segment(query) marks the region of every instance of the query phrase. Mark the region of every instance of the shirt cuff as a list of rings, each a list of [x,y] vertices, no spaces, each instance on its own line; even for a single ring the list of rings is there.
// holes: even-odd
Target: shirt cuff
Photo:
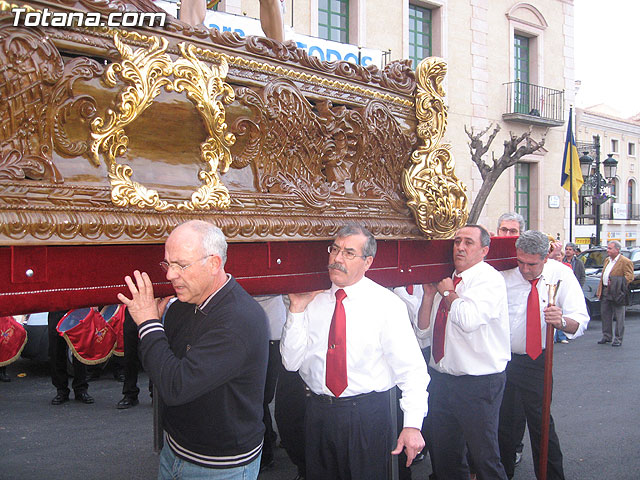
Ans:
[[[161,332],[164,336],[164,328],[162,323],[157,319],[153,319],[144,322],[138,326],[138,334],[140,341],[147,335],[154,332]]]
[[[294,328],[297,324],[297,326],[301,326],[303,322],[303,320],[305,313],[303,312],[294,313],[289,311],[287,314],[287,319],[285,323],[285,328],[289,329]]]
[[[424,418],[424,415],[421,415],[421,413],[409,412],[410,413],[404,412],[404,416],[403,427],[405,428],[409,427],[414,428],[421,430]]]

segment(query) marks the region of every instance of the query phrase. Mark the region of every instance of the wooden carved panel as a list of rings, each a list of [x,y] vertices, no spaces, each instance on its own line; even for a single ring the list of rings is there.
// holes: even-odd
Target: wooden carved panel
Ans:
[[[33,243],[94,243],[161,242],[176,224],[195,217],[216,223],[231,240],[242,241],[331,238],[346,221],[360,222],[381,238],[418,238],[421,228],[430,236],[442,235],[441,226],[432,224],[443,217],[447,228],[463,219],[459,189],[444,147],[439,145],[446,122],[431,124],[420,116],[432,111],[420,98],[416,118],[415,79],[408,62],[394,62],[381,69],[340,62],[324,63],[289,44],[258,37],[241,38],[232,33],[191,27],[171,18],[164,29],[146,28],[135,32],[80,28],[14,28],[6,4],[0,4],[0,94],[5,101],[0,104],[0,244]],[[157,11],[147,0],[25,0],[36,11],[55,6],[58,11],[89,10],[103,14],[126,10]],[[414,220],[407,206],[405,176],[412,187],[409,208],[420,213]],[[203,187],[222,192],[224,201],[216,203]],[[411,158],[419,136],[425,143]],[[433,185],[444,180],[449,190]],[[426,80],[429,74],[421,74],[421,89]]]
[[[51,161],[52,145],[50,116],[48,112],[52,109],[54,84],[61,78],[63,71],[63,64],[56,48],[39,29],[22,29],[11,26],[10,18],[4,18],[0,24],[0,41],[2,45],[0,52],[0,111],[0,179],[47,179],[56,182],[61,181],[59,173]]]
[[[237,118],[231,128],[242,148],[233,150],[233,168],[242,168],[250,164],[254,173],[256,189],[264,193],[293,193],[309,207],[322,210],[330,207],[330,196],[385,199],[396,211],[406,211],[400,180],[402,171],[410,155],[416,136],[403,130],[386,105],[374,100],[365,107],[334,106],[329,100],[319,100],[311,103],[300,91],[294,83],[284,80],[275,80],[266,85],[261,93],[245,87],[236,88],[237,101],[252,114]]]

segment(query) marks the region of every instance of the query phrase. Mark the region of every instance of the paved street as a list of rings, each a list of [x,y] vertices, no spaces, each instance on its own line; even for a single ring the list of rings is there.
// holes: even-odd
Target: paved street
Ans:
[[[86,480],[117,479],[154,479],[157,472],[157,458],[152,449],[152,415],[151,400],[146,391],[147,379],[143,376],[139,384],[142,391],[140,405],[130,410],[117,410],[114,405],[121,397],[121,385],[107,373],[99,380],[91,383],[89,392],[97,402],[91,406],[72,401],[60,406],[48,404],[55,394],[46,365],[21,360],[7,367],[13,382],[0,384],[0,448],[2,452],[0,479],[79,479]],[[569,345],[555,345],[555,389],[552,409],[564,454],[567,479],[594,480],[637,480],[640,475],[640,311],[628,313],[624,345],[620,348],[595,344],[600,337],[600,321],[593,321],[587,334]],[[290,480],[296,474],[282,449],[277,449],[276,466],[261,475],[260,480]],[[523,461],[516,471],[515,480],[527,480],[535,478],[528,444]],[[431,469],[426,460],[413,468],[413,479],[425,480]]]

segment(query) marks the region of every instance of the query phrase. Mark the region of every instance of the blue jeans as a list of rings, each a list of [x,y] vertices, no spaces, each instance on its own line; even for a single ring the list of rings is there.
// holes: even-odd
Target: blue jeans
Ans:
[[[555,343],[557,343],[563,340],[568,340],[568,338],[565,333],[561,330],[556,330],[555,333]]]
[[[203,467],[184,460],[176,456],[169,446],[165,443],[160,455],[158,480],[256,480],[259,474],[261,453],[255,460],[248,464],[243,466],[233,468],[219,469]]]

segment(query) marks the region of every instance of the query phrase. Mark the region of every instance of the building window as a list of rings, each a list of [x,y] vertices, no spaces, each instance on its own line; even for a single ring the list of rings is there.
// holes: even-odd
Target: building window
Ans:
[[[530,110],[529,105],[530,57],[530,51],[529,38],[518,34],[514,35],[514,73],[515,89],[514,91],[515,113],[523,113],[528,114]]]
[[[618,179],[616,178],[614,178],[610,184],[609,189],[610,187],[610,194],[615,197],[617,198],[617,189]]]
[[[349,4],[348,0],[318,0],[318,36],[324,39],[344,43],[348,43],[349,39]]]
[[[637,210],[637,206],[634,201],[635,195],[635,180],[628,180],[627,201],[627,219],[637,219],[638,214]]]
[[[611,149],[612,153],[619,153],[619,141],[616,139],[611,139]]]
[[[520,214],[524,217],[526,230],[528,229],[530,224],[530,165],[527,163],[518,162],[515,166],[515,212]]]
[[[635,143],[628,142],[628,156],[635,156],[636,154],[636,147]]]
[[[432,55],[432,11],[426,8],[410,4],[409,7],[409,57],[412,61],[412,68],[416,68],[420,61],[425,58]]]

